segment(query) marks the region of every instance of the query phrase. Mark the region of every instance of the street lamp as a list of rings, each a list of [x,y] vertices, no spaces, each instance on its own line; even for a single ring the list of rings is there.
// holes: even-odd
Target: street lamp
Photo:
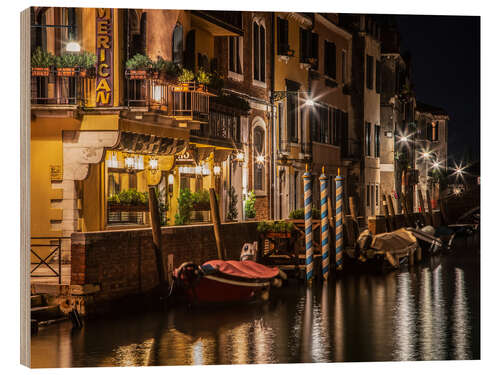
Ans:
[[[314,100],[310,99],[307,99],[305,104],[307,105],[305,106],[314,106],[315,104]]]
[[[80,52],[81,48],[79,43],[75,41],[71,41],[66,44],[66,51],[69,52],[76,52],[76,53]]]

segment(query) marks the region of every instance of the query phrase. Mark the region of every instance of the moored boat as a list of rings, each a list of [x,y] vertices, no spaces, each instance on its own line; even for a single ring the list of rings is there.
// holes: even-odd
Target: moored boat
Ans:
[[[176,286],[181,289],[191,304],[227,303],[234,302],[248,302],[258,300],[267,300],[269,297],[269,291],[272,284],[281,284],[280,275],[280,270],[276,267],[268,267],[250,260],[236,261],[211,260],[199,266],[191,262],[186,262],[174,271],[174,275],[176,282]]]

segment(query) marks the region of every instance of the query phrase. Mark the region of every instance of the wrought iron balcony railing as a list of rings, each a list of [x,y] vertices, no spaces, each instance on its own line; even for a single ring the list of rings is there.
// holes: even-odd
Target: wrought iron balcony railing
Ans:
[[[34,105],[64,105],[85,106],[90,95],[93,86],[94,78],[86,71],[81,71],[77,68],[70,68],[64,71],[60,69],[50,68],[41,68],[44,70],[33,70],[31,81],[31,103]]]
[[[229,141],[239,144],[240,142],[240,116],[236,114],[226,113],[218,111],[210,111],[209,122],[200,126],[200,129],[190,131],[192,135],[205,138],[211,138]]]
[[[205,85],[201,85],[194,82],[180,83],[175,83],[156,78],[135,79],[126,74],[127,79],[126,90],[126,103],[129,108],[137,108],[141,107],[146,111],[156,111],[175,118],[180,121],[187,121],[208,122],[209,116],[209,97],[213,95],[209,93]]]

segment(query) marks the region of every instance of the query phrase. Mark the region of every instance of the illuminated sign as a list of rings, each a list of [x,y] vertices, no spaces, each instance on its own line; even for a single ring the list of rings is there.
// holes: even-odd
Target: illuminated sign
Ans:
[[[98,61],[97,63],[96,98],[96,106],[112,106],[113,74],[113,21],[112,10],[107,8],[100,8],[96,10],[96,49]]]

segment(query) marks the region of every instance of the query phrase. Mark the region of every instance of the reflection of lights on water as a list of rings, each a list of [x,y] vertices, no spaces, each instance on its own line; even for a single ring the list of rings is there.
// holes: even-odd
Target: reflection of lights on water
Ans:
[[[422,356],[421,360],[429,360],[433,359],[432,354],[433,346],[432,348],[433,320],[433,316],[431,304],[431,279],[429,269],[424,269],[422,272],[422,279],[420,283],[420,289],[419,298],[421,302],[420,315],[420,328],[421,326],[420,343]]]
[[[203,344],[201,340],[199,339],[193,344],[192,349],[192,364],[195,365],[200,365],[204,364],[203,355]]]
[[[445,340],[446,318],[443,294],[442,281],[442,275],[443,269],[440,263],[432,273],[433,281],[433,295],[432,302],[433,310],[433,333],[432,340],[433,354],[432,359],[446,359],[445,346]]]
[[[410,274],[406,272],[398,275],[398,283],[396,299],[396,310],[394,316],[394,333],[395,347],[394,352],[395,360],[414,360],[415,358],[414,351],[415,353],[415,324],[414,301],[412,295]]]
[[[139,344],[136,343],[119,347],[114,351],[113,356],[113,365],[118,366],[145,366],[149,365],[149,358],[154,339],[149,339]]]
[[[335,337],[335,341],[334,345],[335,349],[335,362],[344,362],[344,340],[343,342],[344,335],[344,323],[342,305],[342,294],[341,283],[337,281],[336,285],[335,298],[335,304],[334,317],[335,321],[333,329]]]
[[[455,267],[455,297],[453,311],[453,323],[452,327],[453,331],[454,352],[455,356],[454,358],[459,360],[470,359],[469,342],[469,335],[470,325],[467,306],[467,297],[465,288],[464,273],[461,269]]]
[[[312,349],[312,297],[312,288],[307,286],[306,293],[305,304],[304,309],[303,320],[303,328],[302,337],[303,341],[302,362],[312,362],[310,357]]]

